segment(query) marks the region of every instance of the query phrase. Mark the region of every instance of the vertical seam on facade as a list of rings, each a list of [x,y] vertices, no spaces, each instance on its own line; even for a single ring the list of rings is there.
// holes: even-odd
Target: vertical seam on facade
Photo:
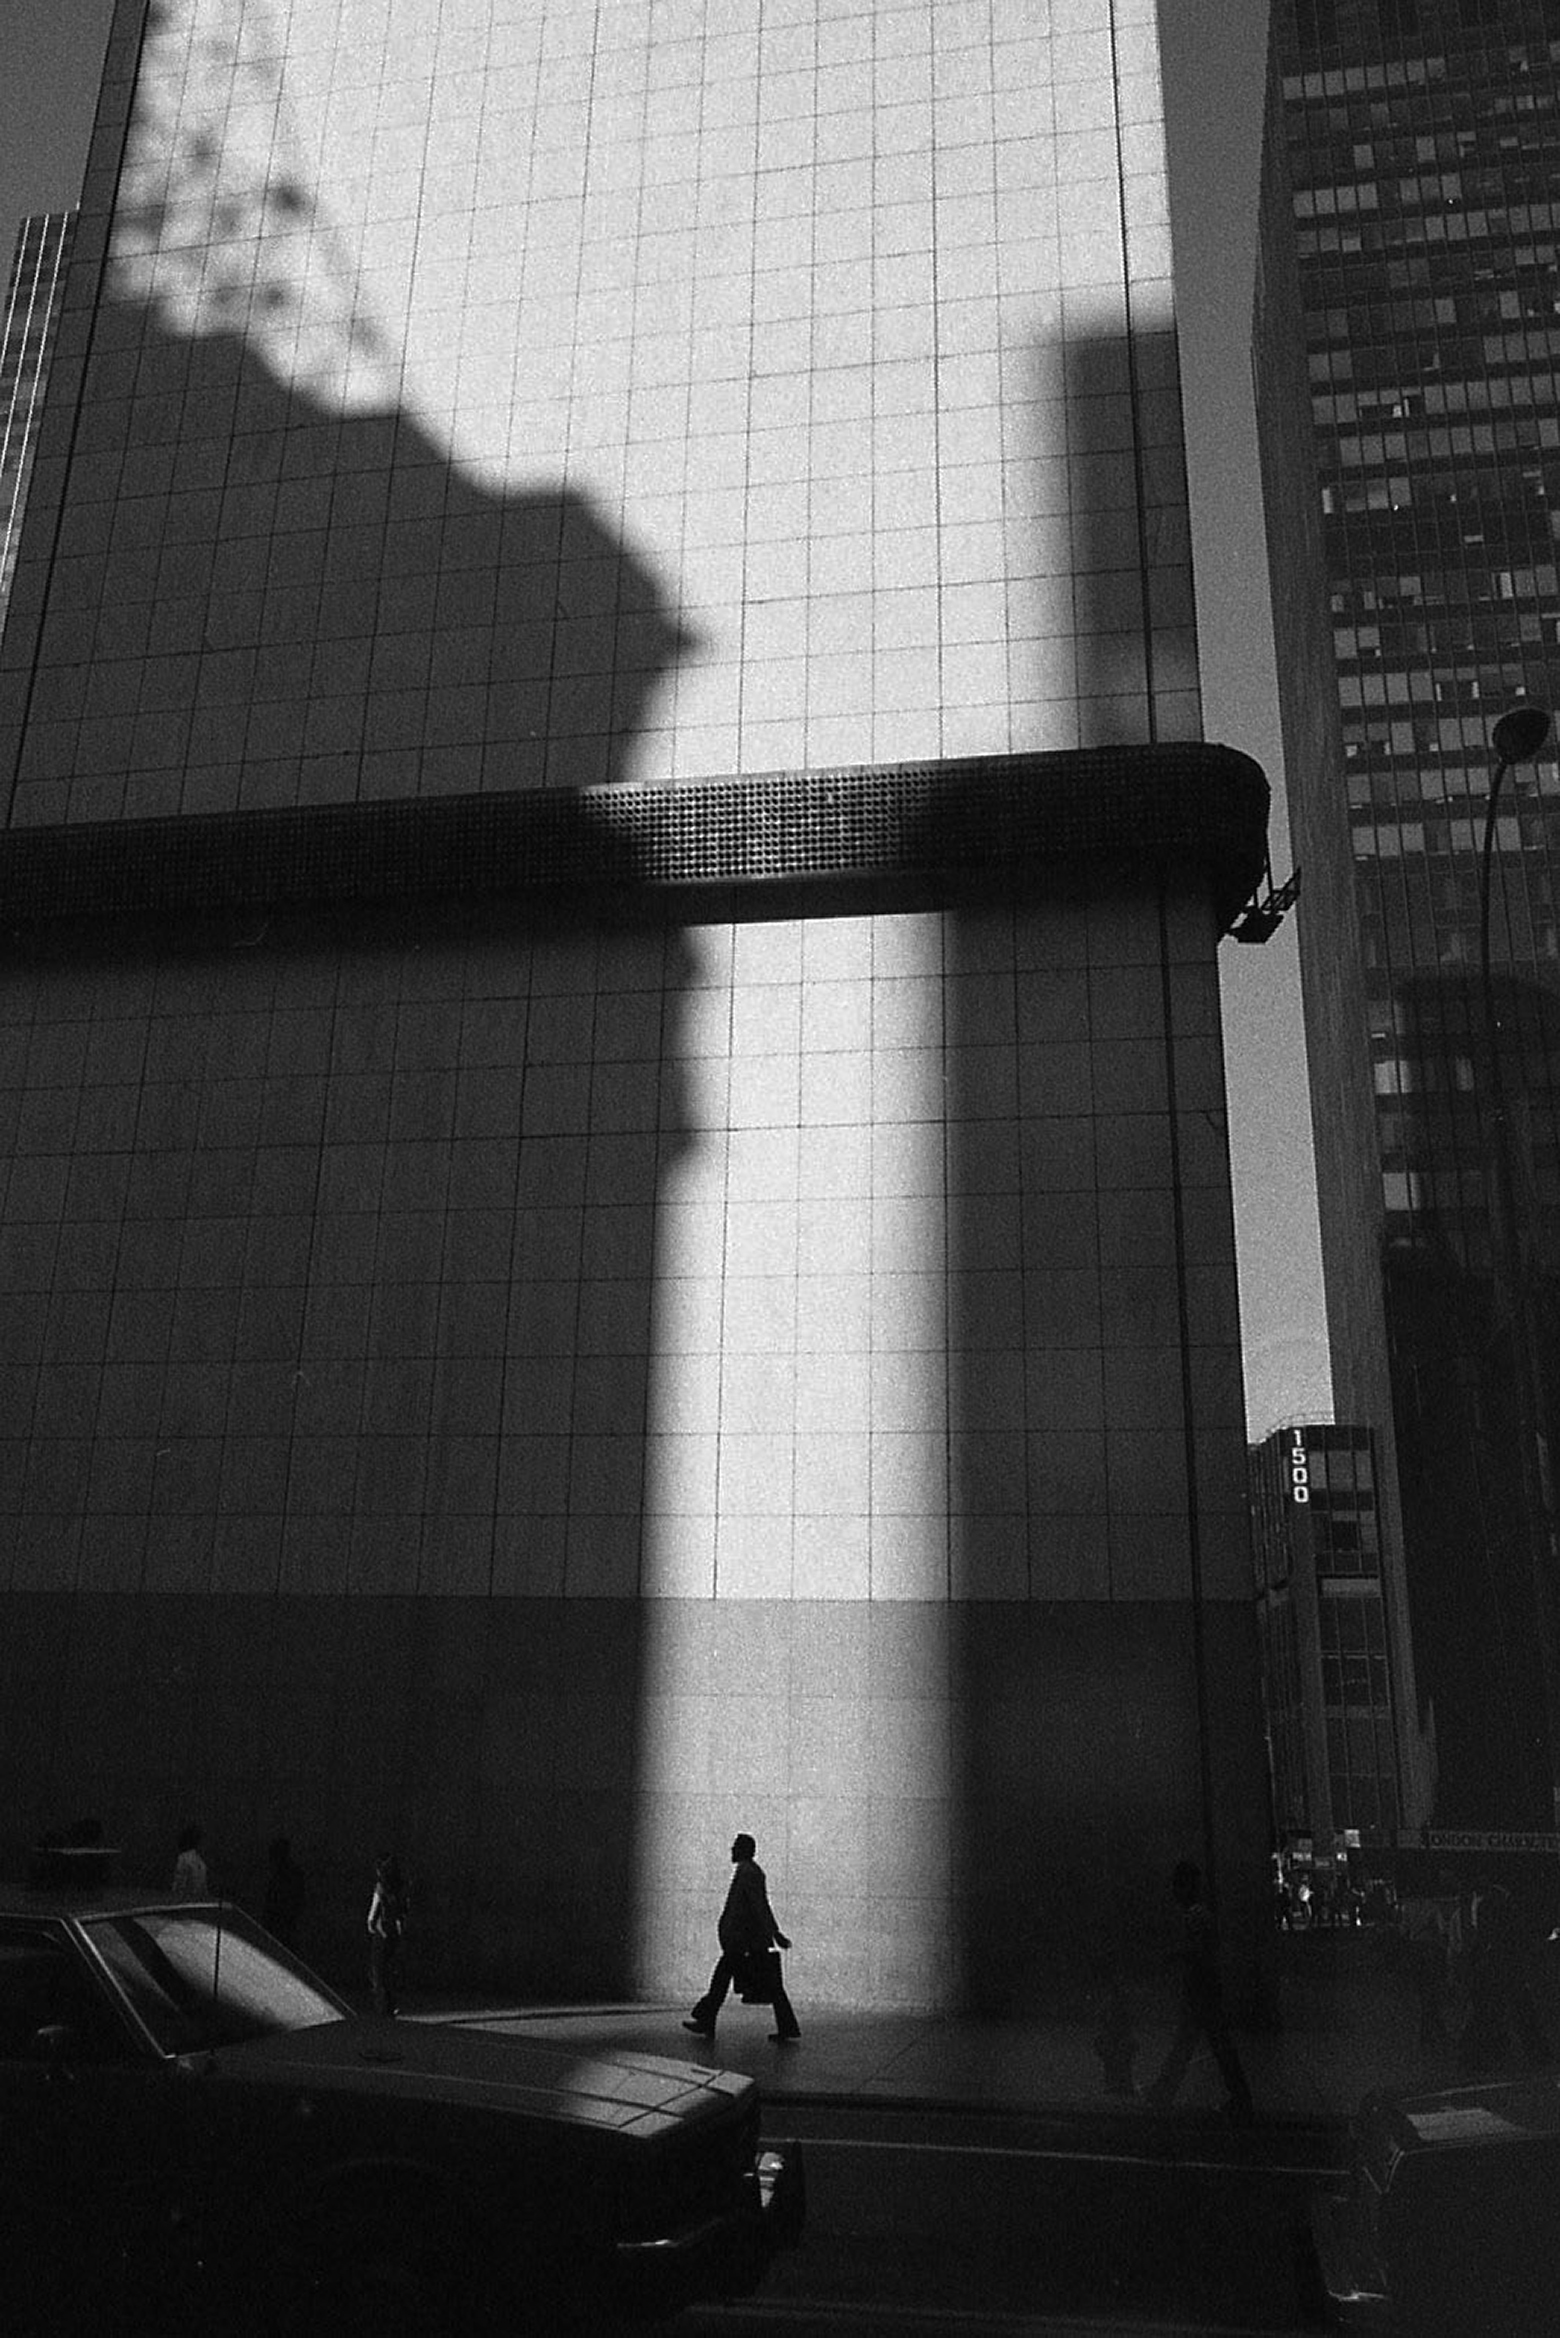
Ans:
[[[1022,1171],[1022,1131],[1024,1124],[1020,1020],[1019,934],[1022,911],[1016,896],[1007,910],[1009,951],[1008,964],[1012,1025],[1014,1155],[1012,1165],[1018,1258],[1018,1308],[1020,1417],[1022,1510],[1024,1545],[1024,1599],[1031,1602],[1035,1596],[1031,1552],[1031,1488],[1029,1474],[1029,1427],[1031,1415],[1028,1369],[1030,1350],[1029,1249],[1026,1232],[1025,1192]]]
[[[1156,886],[1165,1073],[1181,1404],[1181,1434],[1186,1477],[1185,1512],[1187,1525],[1189,1598],[1196,1719],[1198,1781],[1205,1871],[1210,1895],[1216,1895],[1214,1814],[1208,1731],[1209,1726],[1200,1512],[1191,1364],[1190,1315],[1175,1052],[1176,1030],[1171,969],[1167,879],[1161,871]]]
[[[719,1598],[720,1562],[724,1516],[722,1498],[727,1427],[725,1366],[730,1234],[731,1156],[733,1129],[732,1101],[735,1072],[735,1002],[737,987],[737,927],[729,919],[722,929],[729,938],[729,952],[724,977],[725,1001],[724,1095],[722,1111],[724,1146],[720,1191],[721,1207],[719,1337],[714,1356],[715,1386],[715,1438],[709,1597],[712,1603]],[[695,1058],[701,1065],[709,1059]]]
[[[365,1445],[377,1433],[370,1428],[370,1400],[374,1374],[374,1328],[376,1311],[382,1295],[398,1287],[379,1281],[377,1252],[386,1214],[385,1189],[389,1169],[394,1121],[394,1087],[403,995],[399,979],[394,998],[390,1003],[391,1027],[389,1058],[384,1074],[387,1089],[384,1135],[376,1147],[379,1156],[374,1207],[376,1222],[376,1265],[362,1333],[364,1348],[360,1389],[358,1398],[353,1469],[353,1498],[346,1536],[346,1578],[343,1588],[347,1596],[354,1594],[354,1547],[360,1520],[384,1514],[365,1511],[359,1497],[365,1469]],[[346,1003],[342,996],[344,968],[338,964],[332,1007],[331,1051],[334,1057],[336,1018]]]
[[[504,1347],[501,1361],[497,1464],[493,1501],[493,1538],[489,1561],[490,1593],[494,1586],[497,1574],[499,1521],[502,1517],[505,1451],[510,1433],[507,1424],[507,1400],[514,1354],[513,1337],[516,1327],[516,1300],[520,1263],[521,1154],[524,1146],[529,1067],[529,1028],[535,996],[536,950],[534,933],[526,933],[524,945],[526,980],[518,1058],[513,1072],[518,1086],[516,1193],[511,1215],[504,1317]],[[548,1514],[515,1512],[510,1515],[533,1520]],[[536,1597],[547,1596],[533,1585],[522,1595]],[[561,1566],[557,1595],[562,1597],[563,1575]],[[528,1529],[535,1541],[534,1525]]]
[[[298,1410],[304,1380],[311,1293],[316,1289],[315,1266],[319,1254],[323,1191],[329,1135],[331,1061],[327,1061],[323,1082],[318,1151],[312,1187],[309,1249],[304,1270],[303,1297],[293,1364],[293,1381],[289,1411],[288,1456],[284,1501],[282,1546],[277,1559],[275,1599],[284,1597],[288,1522],[300,1517],[291,1500],[296,1474],[299,1443]],[[341,975],[338,967],[331,1002],[331,1058],[335,1055],[337,1018],[340,1010]],[[262,1131],[265,1093],[262,1087]],[[267,1063],[272,1053],[268,1038]],[[143,1087],[145,1056],[143,1051]]]
[[[1147,740],[1151,745],[1158,740],[1151,591],[1149,576],[1147,506],[1141,412],[1142,394],[1135,337],[1129,243],[1126,215],[1126,192],[1116,0],[1111,0],[1109,30],[1112,64],[1113,125],[1124,306],[1126,318],[1125,346],[1132,439],[1132,461]]]
[[[949,910],[936,913],[938,944],[937,994],[939,1005],[939,1144],[942,1205],[942,1298],[944,1451],[943,1456],[944,1596],[950,1607],[956,1597],[955,1543],[956,1531],[956,1471],[954,1390],[957,1377],[965,1438],[969,1436],[968,1393],[971,1374],[969,1345],[955,1349],[952,1343],[956,1311],[953,1275],[956,1261],[954,1231],[955,1200],[950,1181],[954,1134],[949,1112],[949,1097],[955,1074],[950,1059],[950,1007],[948,965]],[[954,1679],[954,1637],[951,1629],[945,1642],[944,1677],[949,1691],[951,1716]],[[969,1248],[967,1239],[956,1260],[961,1271],[968,1272]],[[874,1416],[873,1393],[869,1379],[869,1428]],[[964,1468],[967,1483],[971,1460],[966,1448]],[[965,1602],[971,1602],[966,1578]]]
[[[935,590],[937,614],[936,665],[936,756],[943,757],[947,752],[946,715],[947,587],[944,578],[944,512],[941,431],[943,389],[940,376],[943,359],[941,294],[936,200],[938,143],[937,138],[936,51],[934,42],[930,57],[931,270],[932,382],[931,404],[934,553],[936,575]],[[877,128],[874,120],[873,145],[874,178],[873,199],[874,247],[878,209],[877,180]],[[874,547],[878,539],[876,483],[872,519]],[[947,950],[943,944],[940,980],[945,984]],[[946,1048],[946,996],[944,991],[944,1043]],[[874,280],[874,329],[878,312]],[[874,561],[874,626],[877,599]],[[876,680],[872,698],[876,701]]]
[[[748,310],[744,410],[744,470],[741,539],[741,597],[737,652],[735,774],[740,775],[747,769],[745,738],[749,657],[748,619],[753,604],[748,593],[749,564],[752,541],[749,516],[753,466],[754,411],[753,396],[755,381],[753,345],[757,324],[757,258],[759,235],[758,189],[760,181],[761,111],[756,93],[763,38],[763,0],[758,0],[754,28],[755,88],[750,165],[754,191],[747,269]],[[696,277],[689,332],[697,335],[698,286]],[[809,426],[811,417],[812,368],[808,371]],[[673,777],[677,776],[674,745]]]

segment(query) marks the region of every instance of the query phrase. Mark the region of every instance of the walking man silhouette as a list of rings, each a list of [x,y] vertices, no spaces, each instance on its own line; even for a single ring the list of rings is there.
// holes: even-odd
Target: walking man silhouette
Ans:
[[[1221,2072],[1228,2094],[1227,2113],[1240,2124],[1250,2124],[1254,2114],[1250,2088],[1225,2020],[1213,1914],[1202,1895],[1200,1869],[1190,1860],[1178,1863],[1172,1874],[1171,1891],[1182,1918],[1181,1943],[1169,1958],[1181,1971],[1181,2008],[1177,2028],[1159,2075],[1145,2099],[1154,2108],[1169,2108],[1199,2043],[1205,2039]]]
[[[757,1863],[754,1837],[742,1832],[733,1839],[730,1855],[735,1867],[718,1925],[720,1953],[707,1990],[682,2026],[712,2040],[719,2011],[734,1980],[741,1987],[745,1961],[792,1945],[779,1928],[769,1903],[764,1872]],[[774,1958],[772,1980],[776,2027],[771,2042],[797,2043],[801,2032]]]

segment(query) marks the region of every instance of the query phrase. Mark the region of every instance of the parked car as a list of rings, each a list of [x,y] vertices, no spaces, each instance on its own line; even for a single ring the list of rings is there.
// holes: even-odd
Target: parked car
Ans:
[[[68,2331],[353,2332],[600,2329],[755,2286],[775,2248],[799,2234],[803,2210],[799,2147],[761,2148],[757,2088],[741,2075],[639,2054],[604,2057],[472,2027],[358,2018],[332,1990],[235,1907],[99,1890],[89,1897],[60,1890],[0,1895],[0,2287],[7,2330]]]
[[[1371,2095],[1355,2122],[1348,2186],[1312,2202],[1311,2232],[1330,2319],[1347,2330],[1402,2333],[1409,2338],[1518,2338],[1555,2331],[1560,2293],[1560,2089],[1553,2078],[1536,2077],[1471,2085],[1412,2097]]]

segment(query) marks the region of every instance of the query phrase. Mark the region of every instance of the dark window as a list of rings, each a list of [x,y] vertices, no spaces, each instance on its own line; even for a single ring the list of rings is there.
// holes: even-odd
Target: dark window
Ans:
[[[121,2058],[129,2053],[129,2045],[97,1991],[63,1946],[36,1932],[0,1934],[0,2059],[30,2059],[37,2053],[37,2032],[48,2025],[61,2024],[72,2030],[74,2056],[95,2061]]]
[[[1335,46],[1338,40],[1337,19],[1335,0],[1296,0],[1296,22],[1299,41],[1303,49],[1315,46]]]

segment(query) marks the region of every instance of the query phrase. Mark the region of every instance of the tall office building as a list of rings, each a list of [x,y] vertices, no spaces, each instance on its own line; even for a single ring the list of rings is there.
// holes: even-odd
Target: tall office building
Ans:
[[[1514,1283],[1532,1305],[1549,1389],[1556,1383],[1560,1189],[1555,747],[1510,774],[1493,840],[1490,991],[1480,976],[1480,843],[1495,762],[1491,725],[1515,701],[1553,702],[1560,682],[1556,588],[1560,512],[1560,38],[1540,0],[1285,0],[1275,17],[1282,108],[1272,160],[1259,358],[1271,495],[1299,524],[1273,530],[1291,565],[1278,603],[1299,850],[1309,863],[1304,957],[1325,1206],[1337,1227],[1328,1278],[1368,1351],[1373,1247],[1382,1251],[1414,1661],[1439,1760],[1436,1812],[1445,1824],[1551,1824],[1542,1681],[1534,1655],[1534,1510]],[[1518,1269],[1503,1273],[1488,1208],[1504,1092],[1517,1184]],[[1283,311],[1296,260],[1309,379],[1312,462],[1282,378]],[[1294,549],[1318,533],[1322,569],[1309,611],[1295,588]],[[1352,1068],[1370,1062],[1375,1127],[1364,1124]],[[1345,828],[1354,848],[1352,886],[1340,867]],[[1379,1175],[1379,1194],[1361,1194],[1361,1163]],[[1330,600],[1331,648],[1313,619]],[[1354,1418],[1382,1417],[1353,1395]]]
[[[1265,787],[1245,757],[1201,744],[1153,0],[766,6],[751,0],[248,0],[122,1],[112,36],[0,679],[5,764],[7,1191],[1,1274],[11,1673],[0,1707],[22,1824],[91,1807],[141,1855],[194,1812],[235,1863],[283,1826],[354,1942],[353,1876],[389,1841],[415,1874],[423,1947],[540,1987],[694,1990],[734,1830],[754,1832],[814,2000],[921,2004],[1026,1989],[1119,1936],[1183,1849],[1214,1867],[1236,1937],[1260,1890],[1265,1835],[1215,945],[1262,869]]]
[[[75,213],[67,212],[29,216],[20,228],[0,324],[0,627],[4,618],[32,465],[34,425],[41,408]]]
[[[1275,1828],[1281,1847],[1331,1861],[1345,1846],[1391,1852],[1403,1822],[1391,1609],[1386,1598],[1374,1439],[1369,1430],[1350,1425],[1298,1424],[1276,1431],[1252,1452],[1253,1543]]]

